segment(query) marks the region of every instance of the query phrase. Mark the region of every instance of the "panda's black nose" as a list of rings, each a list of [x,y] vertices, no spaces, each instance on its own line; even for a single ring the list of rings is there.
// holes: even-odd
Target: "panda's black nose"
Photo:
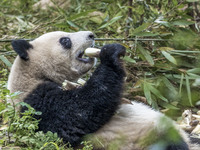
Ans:
[[[91,33],[91,35],[90,33],[88,37],[90,37],[88,38],[94,40],[94,36],[95,38],[94,34]]]

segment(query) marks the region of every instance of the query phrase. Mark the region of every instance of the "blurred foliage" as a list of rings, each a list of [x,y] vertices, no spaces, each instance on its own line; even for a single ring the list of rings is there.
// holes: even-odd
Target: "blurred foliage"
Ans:
[[[146,137],[143,138],[139,140],[141,145],[145,147],[145,146],[149,146],[149,148],[147,149],[152,150],[161,150],[168,149],[169,143],[178,143],[181,138],[180,132],[179,134],[176,128],[175,130],[175,128],[173,124],[167,117],[163,116],[164,117],[161,117],[159,121],[159,125],[157,125],[161,128],[157,129],[153,128]],[[148,145],[152,145],[150,146]]]

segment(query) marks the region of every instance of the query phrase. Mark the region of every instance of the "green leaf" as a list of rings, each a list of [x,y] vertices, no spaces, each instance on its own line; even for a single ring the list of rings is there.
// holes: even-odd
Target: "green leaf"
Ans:
[[[40,149],[40,150],[44,149],[47,145],[51,144],[55,146],[56,150],[59,150],[59,148],[57,144],[53,142],[46,142]]]
[[[161,94],[159,90],[158,90],[152,86],[151,85],[150,90],[155,96],[156,96],[166,102],[168,102],[168,99],[167,99]]]
[[[101,29],[111,25],[112,24],[120,19],[122,16],[117,16],[113,18],[112,18],[109,22],[105,24],[98,28]]]
[[[0,58],[1,61],[5,63],[7,67],[11,68],[12,64],[4,55],[1,55]]]
[[[101,0],[101,2],[110,3],[112,3],[116,0]]]
[[[150,52],[146,50],[140,45],[138,45],[137,48],[144,57],[149,63],[152,67],[154,64],[154,63],[153,59],[149,53]]]
[[[21,105],[23,107],[27,107],[29,109],[34,109],[31,107],[32,106],[24,102],[20,102],[18,103],[17,104],[17,105]],[[25,112],[24,111],[24,113],[25,113]]]
[[[158,110],[159,112],[159,108],[158,105],[156,101],[152,101],[152,105],[151,105],[153,109]]]
[[[185,75],[186,83],[186,87],[189,101],[191,106],[193,106],[192,102],[192,98],[191,93],[190,84],[189,80],[188,75]]]
[[[168,109],[178,110],[180,109],[175,106],[171,104],[167,103],[163,101],[159,103],[161,106]]]
[[[184,78],[184,74],[182,72],[180,80],[179,92],[179,95],[181,95],[183,82]]]
[[[162,79],[162,80],[169,90],[174,91],[172,92],[176,92],[176,90],[172,84],[167,78],[163,76]]]
[[[131,63],[135,63],[137,62],[133,59],[127,56],[126,56],[122,59],[125,60],[127,62]]]
[[[41,115],[43,113],[39,111],[37,111],[33,114],[37,115]]]
[[[193,73],[195,74],[198,73],[196,74],[200,73],[200,68],[195,68],[193,69],[187,70],[187,73]]]
[[[132,34],[135,35],[137,34],[135,33],[138,33],[148,28],[152,23],[143,23],[143,24],[134,30]]]
[[[79,26],[78,26],[74,23],[71,21],[67,20],[67,23],[72,27],[79,29]]]
[[[133,34],[136,36],[141,36],[145,37],[146,36],[151,37],[159,35],[158,33],[146,32],[141,32]]]
[[[152,103],[151,92],[150,94],[149,84],[146,82],[144,82],[144,86],[143,89],[144,87],[143,91],[144,89],[144,94],[146,98],[149,105],[153,104]]]
[[[11,93],[10,96],[13,100],[15,98],[24,92],[16,91],[18,92]]]
[[[199,79],[200,77],[200,75],[199,75],[192,73],[188,73],[186,74],[190,77],[188,78]]]
[[[89,17],[87,15],[90,13],[97,11],[93,9],[94,10],[84,11],[86,12],[81,12],[72,16],[67,19],[69,20],[74,20],[82,18]]]
[[[176,0],[172,0],[174,6],[178,5],[178,1]]]
[[[100,25],[102,23],[102,19],[98,16],[94,16],[96,17],[93,16],[89,18],[91,19],[90,20],[95,23]]]
[[[175,49],[172,49],[174,48],[169,47],[159,47],[158,50],[163,51],[170,51],[170,52]]]
[[[199,0],[185,0],[188,2],[199,2]]]
[[[196,23],[194,21],[190,21],[184,20],[180,19],[182,20],[178,20],[171,22],[173,25],[186,26],[191,25]]]
[[[34,124],[30,124],[28,127],[29,130],[33,129],[34,131],[35,129],[35,125]]]
[[[174,64],[177,65],[176,59],[170,54],[165,51],[161,51],[162,53],[165,57],[167,59]]]

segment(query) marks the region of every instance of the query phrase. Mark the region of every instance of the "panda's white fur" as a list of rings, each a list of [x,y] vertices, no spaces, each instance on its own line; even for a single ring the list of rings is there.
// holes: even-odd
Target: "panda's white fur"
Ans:
[[[43,82],[47,79],[55,82],[61,84],[65,80],[71,81],[75,81],[91,69],[94,64],[94,60],[89,63],[84,63],[76,60],[76,56],[79,50],[83,50],[93,45],[94,40],[88,39],[88,36],[93,33],[86,31],[73,33],[69,33],[58,31],[45,34],[29,43],[34,46],[34,50],[28,50],[29,61],[26,61],[17,56],[12,67],[8,82],[8,88],[12,92],[20,91],[23,92],[20,97],[15,103],[15,104],[23,100],[24,97],[28,94],[39,84]],[[132,102],[132,104],[122,104],[118,110],[115,116],[105,125],[92,136],[92,139],[103,139],[104,143],[101,143],[102,148],[107,149],[109,144],[117,139],[121,137],[125,137],[125,142],[121,143],[119,149],[124,150],[138,150],[143,149],[137,141],[146,136],[152,129],[156,129],[156,131],[161,132],[163,128],[160,125],[160,119],[165,116],[159,112],[153,110],[147,106],[143,104],[135,102]],[[70,38],[73,44],[72,51],[67,51],[63,49],[60,45],[58,40],[65,35]],[[188,144],[191,150],[198,150],[197,146],[190,144],[189,140],[186,134],[173,123],[171,119],[167,118],[170,123],[171,121],[180,133],[183,138]]]
[[[108,123],[102,128],[97,132],[95,133],[93,137],[93,141],[99,145],[108,148],[110,143],[119,139],[123,139],[123,142],[118,144],[120,150],[141,150],[145,149],[146,150],[147,148],[141,146],[140,140],[144,139],[144,138],[150,134],[150,131],[154,130],[159,134],[165,133],[165,131],[167,128],[166,126],[170,125],[170,124],[176,128],[184,140],[189,146],[190,150],[198,150],[200,149],[199,145],[195,144],[191,144],[187,134],[175,124],[172,120],[165,116],[161,113],[152,109],[149,107],[141,103],[137,102],[132,102],[132,104],[122,104],[119,109],[117,114],[116,115],[112,117],[111,121]],[[161,122],[163,118],[167,120],[167,125],[161,123],[164,123],[162,122]],[[159,137],[162,138],[164,137]],[[102,141],[100,140],[103,139]]]

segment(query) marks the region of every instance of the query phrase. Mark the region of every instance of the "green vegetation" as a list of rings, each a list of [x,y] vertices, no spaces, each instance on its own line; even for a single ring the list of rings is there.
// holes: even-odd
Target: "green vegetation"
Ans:
[[[104,0],[100,1],[94,0],[68,0],[62,5],[63,0],[50,0],[55,5],[44,10],[39,7],[37,8],[33,5],[40,0],[1,0],[0,3],[0,90],[0,116],[4,125],[7,121],[9,124],[2,134],[6,134],[5,138],[0,139],[0,143],[4,145],[8,144],[21,146],[29,149],[49,147],[55,147],[55,149],[63,149],[62,140],[57,138],[57,134],[49,133],[45,134],[40,132],[34,133],[37,128],[38,121],[33,119],[32,115],[37,112],[30,108],[27,112],[26,118],[20,118],[13,107],[5,103],[7,95],[14,99],[18,93],[10,94],[6,87],[6,83],[10,68],[16,55],[12,49],[7,39],[23,38],[28,39],[33,39],[46,32],[58,30],[73,32],[81,30],[90,30],[94,32],[98,38],[104,38],[105,40],[96,42],[96,46],[101,46],[107,43],[113,43],[113,41],[106,41],[107,38],[131,39],[129,41],[123,40],[117,41],[127,47],[128,54],[124,59],[126,63],[127,75],[127,80],[125,96],[130,99],[141,100],[156,109],[160,109],[168,115],[175,118],[180,115],[183,109],[188,108],[195,110],[199,108],[200,102],[200,38],[199,34],[200,26],[199,18],[200,14],[199,0]],[[13,134],[10,140],[8,134]],[[90,144],[86,143],[87,144],[91,150]],[[45,137],[40,140],[40,137]]]

